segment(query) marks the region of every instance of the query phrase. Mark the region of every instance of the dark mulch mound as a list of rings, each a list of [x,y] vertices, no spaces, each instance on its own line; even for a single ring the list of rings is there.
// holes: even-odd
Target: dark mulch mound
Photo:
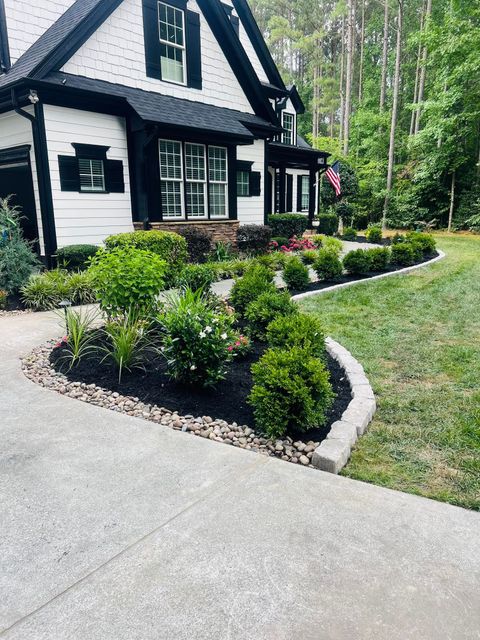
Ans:
[[[252,352],[244,359],[237,359],[231,364],[227,377],[213,390],[186,387],[173,382],[166,376],[166,364],[163,359],[156,357],[150,358],[146,370],[136,370],[131,373],[125,372],[119,384],[116,370],[97,356],[83,359],[80,364],[70,371],[65,371],[65,364],[60,359],[63,349],[59,348],[54,349],[49,359],[56,370],[62,371],[70,381],[77,381],[97,385],[121,394],[139,398],[143,402],[178,411],[180,415],[209,416],[215,419],[222,419],[230,423],[235,422],[240,425],[255,426],[252,409],[246,402],[252,386],[251,364],[260,358],[266,347],[263,343],[256,343]],[[336,398],[335,402],[328,415],[327,423],[324,428],[308,432],[308,440],[320,441],[325,438],[332,423],[339,418],[351,400],[350,388],[342,370],[334,359],[328,358],[328,366],[331,373],[331,379]]]
[[[343,240],[348,242],[363,243],[371,243],[371,241],[367,240],[366,236],[356,235],[358,236],[354,239],[350,239],[340,238]],[[378,243],[374,243],[372,244],[377,244],[380,246],[390,246],[391,244],[391,238],[387,237],[388,238],[382,238],[380,242]]]

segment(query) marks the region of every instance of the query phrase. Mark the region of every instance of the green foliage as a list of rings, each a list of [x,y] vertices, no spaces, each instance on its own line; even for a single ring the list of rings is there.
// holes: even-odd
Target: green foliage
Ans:
[[[350,227],[345,227],[343,233],[343,239],[347,241],[353,241],[357,239],[357,232],[354,228]]]
[[[156,255],[165,262],[165,266],[163,270],[163,278],[167,287],[174,284],[177,276],[185,264],[188,256],[186,238],[176,233],[156,230],[148,231],[137,231],[110,236],[104,241],[108,251],[118,248],[123,249],[133,248],[149,252]]]
[[[30,244],[20,236],[15,236],[8,240],[0,241],[0,288],[5,290],[10,294],[17,293],[28,280],[32,273],[39,268],[39,263],[35,254],[32,250]]]
[[[237,313],[241,315],[245,312],[247,306],[263,293],[276,292],[276,288],[273,282],[274,275],[271,269],[262,265],[256,264],[249,267],[242,278],[236,280],[230,292],[230,300]]]
[[[209,260],[213,262],[222,262],[234,259],[234,254],[231,243],[227,242],[215,242],[212,252],[210,253]]]
[[[349,252],[343,259],[343,266],[348,273],[354,275],[363,275],[369,273],[371,270],[371,264],[370,257],[367,251],[363,249],[360,249]]]
[[[467,219],[465,224],[469,230],[476,233],[480,232],[480,214],[472,216],[471,217]]]
[[[313,265],[318,255],[316,250],[311,249],[309,250],[305,250],[301,252],[301,258],[305,265]]]
[[[202,263],[206,261],[211,251],[211,239],[209,234],[199,228],[193,227],[180,229],[179,233],[185,240],[187,244],[187,250],[189,261],[193,263]]]
[[[99,336],[99,331],[94,328],[98,318],[98,312],[94,310],[74,310],[69,307],[66,311],[66,336],[60,344],[58,345],[62,347],[62,354],[59,359],[60,362],[64,361],[68,363],[68,370],[77,365],[83,358],[95,352],[97,348],[96,343]]]
[[[275,438],[283,437],[291,430],[305,431],[323,425],[326,420],[326,412],[331,405],[334,397],[329,379],[329,374],[322,360],[313,356],[308,350],[296,347],[288,349],[268,349],[257,364],[252,366],[254,384],[248,401],[253,407],[256,424],[267,436]]]
[[[313,240],[316,245],[320,248],[322,248],[331,252],[338,256],[339,256],[343,248],[343,242],[337,238],[331,236],[319,235],[315,235]]]
[[[279,248],[283,246],[288,246],[289,242],[289,238],[285,236],[273,236],[271,240],[272,244],[273,242],[277,243],[278,247]]]
[[[293,347],[297,347],[306,350],[313,356],[325,358],[325,337],[322,325],[319,319],[315,316],[303,313],[298,313],[294,315],[285,316],[274,319],[268,326],[266,335],[269,346],[284,349],[289,349]]]
[[[375,243],[380,243],[383,236],[381,227],[376,225],[372,225],[366,230],[365,235],[368,242]]]
[[[149,328],[145,321],[141,317],[138,311],[132,308],[129,312],[119,318],[107,322],[104,328],[104,333],[106,337],[106,343],[102,348],[105,354],[104,360],[110,360],[118,370],[118,380],[120,384],[124,370],[131,372],[135,368],[144,368],[144,360],[146,353],[151,347],[149,336]]]
[[[7,305],[8,295],[7,291],[5,290],[0,289],[0,310],[1,310],[5,309]]]
[[[110,316],[127,313],[132,308],[140,309],[144,313],[149,313],[157,306],[157,297],[164,287],[166,267],[166,263],[155,253],[131,247],[127,244],[124,248],[119,247],[109,250],[100,250],[92,260],[88,271],[93,279],[98,298],[102,309]]]
[[[212,387],[225,377],[228,363],[233,355],[229,348],[234,340],[235,336],[232,330],[233,317],[215,310],[208,300],[204,299],[200,290],[196,292],[188,289],[178,295],[171,295],[166,310],[159,317],[159,322],[163,332],[163,340],[162,351],[168,363],[167,373],[175,381],[192,386]]]
[[[242,260],[232,260],[221,262],[211,262],[207,263],[209,267],[215,271],[217,280],[228,279],[242,275],[248,267],[251,262],[250,258]]]
[[[406,240],[420,246],[423,254],[426,257],[433,254],[436,249],[436,243],[435,239],[431,234],[419,232],[411,231],[406,234]]]
[[[390,249],[386,247],[379,247],[377,248],[371,248],[366,251],[368,255],[370,264],[370,270],[373,272],[381,272],[387,270],[389,265],[391,256]]]
[[[319,223],[318,230],[321,234],[325,234],[329,236],[333,236],[337,232],[339,223],[338,218],[336,214],[323,213],[316,216]]]
[[[285,237],[289,239],[294,236],[301,237],[307,228],[308,224],[308,219],[306,215],[300,214],[287,213],[283,214],[278,214],[270,215],[269,218],[268,223],[272,231],[272,235]]]
[[[352,203],[342,200],[335,205],[335,213],[338,218],[342,218],[343,222],[348,224],[352,224],[355,216],[355,207]]]
[[[282,316],[293,315],[298,313],[298,306],[292,301],[288,292],[280,292],[274,291],[261,294],[254,300],[248,304],[245,313],[245,318],[252,336],[263,340],[266,336],[266,327],[276,318]]]
[[[252,225],[242,225],[238,228],[237,235],[237,246],[240,251],[249,254],[257,254],[266,252],[268,249],[272,234],[271,228],[267,226],[251,224]]]
[[[404,242],[391,245],[391,260],[392,264],[399,266],[409,266],[413,264],[415,256],[411,243]]]
[[[319,280],[333,281],[337,279],[342,275],[343,271],[342,263],[336,254],[328,249],[320,249],[316,260],[313,267],[318,276]]]
[[[343,160],[340,163],[340,176],[342,192],[341,197],[343,199],[354,200],[358,193],[358,180],[353,168]],[[320,198],[323,206],[331,206],[337,204],[337,197],[333,188],[329,180],[324,177],[321,181]],[[331,160],[329,158],[329,164],[333,164]]]
[[[283,278],[288,288],[295,290],[302,291],[306,289],[310,283],[310,279],[308,267],[303,264],[300,258],[296,257],[291,257],[286,263],[283,272]],[[314,261],[316,258],[316,252],[315,254]]]
[[[178,285],[185,288],[189,288],[194,291],[201,289],[205,292],[209,290],[211,286],[217,279],[217,273],[214,267],[210,263],[204,264],[190,264],[185,266],[180,275],[178,281]]]
[[[73,305],[82,305],[96,302],[95,288],[92,276],[88,271],[70,272],[64,269],[58,268],[39,274],[33,274],[21,290],[22,299],[27,306],[37,311],[55,309],[64,300],[68,301]]]
[[[59,266],[70,271],[85,270],[88,266],[88,261],[98,252],[98,247],[94,245],[82,244],[78,245],[68,245],[57,250],[57,259]]]

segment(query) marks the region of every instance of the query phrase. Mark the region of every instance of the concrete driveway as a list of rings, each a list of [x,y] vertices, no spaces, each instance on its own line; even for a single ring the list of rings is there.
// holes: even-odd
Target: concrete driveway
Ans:
[[[430,640],[480,638],[480,514],[293,465],[201,439],[75,401],[34,385],[23,377],[18,357],[46,339],[59,334],[55,314],[34,314],[0,318],[0,462],[1,522],[0,637],[10,640],[293,640]]]

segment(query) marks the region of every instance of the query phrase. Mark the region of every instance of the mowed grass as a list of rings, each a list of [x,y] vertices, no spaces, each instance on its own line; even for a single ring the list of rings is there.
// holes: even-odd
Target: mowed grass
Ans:
[[[456,236],[437,234],[438,246],[448,254],[444,260],[405,276],[396,276],[308,299],[302,303],[305,309],[320,315],[328,335],[341,342],[363,365],[374,389],[378,405],[377,413],[367,432],[358,442],[342,475],[394,489],[417,494],[472,509],[480,510],[480,236]]]

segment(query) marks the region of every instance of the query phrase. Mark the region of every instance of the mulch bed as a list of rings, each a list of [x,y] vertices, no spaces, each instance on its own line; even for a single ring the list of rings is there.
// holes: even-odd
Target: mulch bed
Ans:
[[[71,381],[97,385],[125,396],[136,397],[142,402],[177,411],[181,415],[208,416],[231,423],[235,422],[240,425],[255,426],[252,409],[247,401],[252,385],[251,365],[259,359],[266,348],[265,344],[255,342],[253,351],[244,359],[235,359],[230,366],[226,379],[218,384],[214,390],[187,387],[171,381],[167,375],[167,366],[165,360],[158,356],[150,358],[146,365],[146,370],[140,369],[124,373],[119,384],[117,371],[107,362],[101,362],[101,357],[94,355],[84,358],[79,365],[68,371],[61,359],[63,348],[54,348],[50,356],[50,361],[55,370],[60,371]],[[307,432],[309,440],[322,441],[326,436],[332,423],[339,419],[351,400],[351,391],[343,371],[335,360],[327,356],[327,362],[336,399],[327,416],[327,422],[324,427]],[[300,434],[290,433],[292,438],[300,437]]]

